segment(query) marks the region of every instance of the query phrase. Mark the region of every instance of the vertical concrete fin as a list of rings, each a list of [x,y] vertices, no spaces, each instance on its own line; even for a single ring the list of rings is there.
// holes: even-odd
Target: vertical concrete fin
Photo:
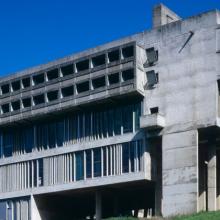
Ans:
[[[153,26],[154,28],[157,27],[173,22],[181,19],[176,13],[172,11],[164,5],[162,4],[158,4],[160,5],[156,5],[153,10]]]

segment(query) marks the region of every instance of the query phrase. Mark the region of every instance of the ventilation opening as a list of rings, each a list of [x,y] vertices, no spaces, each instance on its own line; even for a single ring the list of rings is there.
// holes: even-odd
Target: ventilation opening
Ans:
[[[45,98],[43,93],[42,95],[38,95],[33,97],[34,103],[34,105],[39,105],[45,103]]]
[[[44,74],[41,74],[33,76],[33,79],[34,85],[38,85],[39,84],[44,83]]]
[[[77,87],[77,93],[81,93],[84,92],[89,91],[89,81],[81,83],[80,83],[76,85]]]
[[[31,98],[25,98],[22,100],[22,104],[24,108],[31,107]]]
[[[81,61],[77,63],[76,62],[76,66],[77,72],[84,71],[89,69],[89,60],[83,60],[85,61]]]
[[[55,91],[52,91],[47,93],[47,97],[49,102],[53,101],[58,99],[58,93],[59,95],[58,90]]]
[[[151,87],[158,83],[158,73],[154,73],[156,72],[153,70],[151,71],[146,72],[147,78],[147,85]]]
[[[153,65],[154,63],[158,61],[158,51],[156,51],[154,47],[152,48],[146,49],[147,59],[147,61],[149,65]]]
[[[12,85],[12,90],[15,91],[21,90],[20,89],[20,80],[18,81],[12,82],[11,87]]]
[[[57,69],[52,70],[47,72],[47,77],[48,81],[55,79],[59,77],[59,70]]]
[[[66,97],[74,95],[74,90],[73,86],[67,86],[69,87],[65,87],[61,89],[62,97]]]
[[[110,85],[114,84],[119,83],[119,73],[115,73],[108,76],[109,85]]]
[[[62,67],[61,68],[62,76],[65,77],[65,76],[73,74],[74,72],[73,64],[69,65],[66,66]]]
[[[3,104],[2,107],[2,113],[8,113],[10,111],[10,107],[8,102],[7,104]]]
[[[122,55],[124,59],[127,58],[134,56],[134,46],[128,46],[130,47],[126,47],[122,49]]]
[[[100,55],[92,58],[92,63],[93,67],[95,67],[100,66],[105,64],[105,54],[101,55]]]
[[[31,83],[30,85],[30,78],[29,77],[27,78],[22,79],[22,84],[23,88],[27,88],[30,87]]]
[[[104,87],[106,84],[105,80],[105,76],[101,77],[100,77],[92,80],[92,84],[94,89],[101,88],[99,87]]]
[[[150,108],[150,113],[153,114],[157,114],[159,112],[159,108],[157,107],[152,107],[154,108]]]
[[[16,101],[11,103],[12,109],[13,111],[20,110],[20,100]]]
[[[120,55],[119,50],[115,50],[108,53],[108,61],[110,62],[119,61],[120,57]]]
[[[122,72],[122,77],[123,81],[127,81],[133,79],[134,77],[134,70],[132,69],[128,69],[130,70],[126,70]]]
[[[1,86],[2,94],[6,94],[10,92],[10,88],[9,84],[6,84]]]

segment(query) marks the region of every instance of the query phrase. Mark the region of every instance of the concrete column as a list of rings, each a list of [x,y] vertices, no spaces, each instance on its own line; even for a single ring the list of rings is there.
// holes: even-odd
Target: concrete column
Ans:
[[[31,220],[42,220],[41,216],[38,209],[35,199],[32,194],[31,196]]]
[[[217,152],[216,151],[217,159],[217,210],[220,210],[220,153],[219,148]]]
[[[216,206],[217,188],[216,171],[217,162],[216,157],[216,148],[215,144],[211,143],[208,147],[209,147],[208,152],[208,211],[214,211],[216,210]]]
[[[102,218],[102,197],[101,192],[96,192],[96,220],[101,220]]]

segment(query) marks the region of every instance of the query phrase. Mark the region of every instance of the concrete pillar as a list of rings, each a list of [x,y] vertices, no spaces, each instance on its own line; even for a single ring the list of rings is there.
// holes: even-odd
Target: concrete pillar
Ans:
[[[102,218],[102,197],[101,192],[98,192],[97,190],[96,195],[96,220],[101,220]]]
[[[41,216],[38,209],[35,199],[33,195],[31,195],[31,220],[42,220]]]
[[[214,211],[216,210],[216,206],[217,188],[216,169],[217,164],[216,153],[216,145],[212,143],[207,147],[209,148],[208,151],[208,211]]]
[[[217,160],[217,210],[220,210],[220,151],[219,148],[217,152],[216,150]]]

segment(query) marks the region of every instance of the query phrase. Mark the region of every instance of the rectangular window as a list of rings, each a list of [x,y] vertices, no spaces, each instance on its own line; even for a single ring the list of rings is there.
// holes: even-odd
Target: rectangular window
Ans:
[[[38,175],[38,184],[39,186],[43,186],[43,182],[44,180],[43,175],[44,177],[43,172],[43,159],[41,158],[42,159],[38,159],[39,172]]]
[[[110,85],[112,85],[120,82],[119,77],[119,73],[113,73],[115,74],[108,75],[109,86]]]
[[[101,148],[96,148],[98,149],[94,149],[93,153],[94,151],[94,177],[98,177],[101,176]]]
[[[49,148],[55,148],[56,146],[56,123],[52,122],[54,123],[50,123],[48,126],[48,136]]]
[[[30,87],[31,83],[30,82],[30,78],[28,77],[23,79],[22,80],[22,84],[23,88],[27,88]]]
[[[13,137],[13,133],[6,131],[8,132],[4,132],[3,135],[3,149],[4,157],[11,157],[13,152],[13,142],[14,138]]]
[[[66,75],[70,75],[74,73],[74,69],[73,64],[72,64],[65,66],[61,67],[61,72],[63,77],[68,76]]]
[[[129,69],[122,72],[122,77],[123,81],[126,81],[134,79],[134,69]]]
[[[114,131],[115,135],[119,135],[121,134],[121,130],[122,120],[121,110],[122,109],[118,108],[114,111]]]
[[[131,132],[132,132],[133,128],[133,108],[132,108],[133,106],[131,105],[129,106],[124,106],[123,108],[123,112],[122,116],[123,120],[123,131],[124,133]]]
[[[50,81],[54,79],[57,79],[59,76],[59,70],[58,69],[54,69],[47,72],[47,77],[48,81]]]
[[[119,61],[120,57],[120,54],[119,49],[117,50],[115,50],[108,53],[108,59],[109,63],[116,61]]]
[[[96,88],[104,87],[106,84],[105,80],[105,76],[103,76],[92,80],[93,89],[98,89]]]
[[[68,97],[74,95],[74,90],[73,86],[67,86],[69,87],[65,87],[61,89],[62,98],[63,97]]]
[[[83,151],[79,151],[81,152],[77,152],[75,153],[76,163],[76,178],[77,182],[79,180],[83,180],[84,178],[84,155]]]
[[[57,90],[55,91],[51,91],[47,93],[47,97],[49,103],[50,102],[57,100],[59,97],[59,91]]]
[[[42,83],[44,83],[45,80],[44,73],[36,75],[33,76],[33,81],[34,85],[38,85]]]
[[[56,139],[57,145],[58,147],[62,147],[64,142],[64,120],[60,120],[60,121],[56,123],[56,138],[57,140]]]
[[[84,60],[82,61],[81,61],[77,63],[76,64],[76,68],[77,72],[84,71],[89,69],[89,60]]]
[[[134,46],[127,46],[129,47],[122,48],[122,55],[124,59],[131,57],[135,56],[134,55]]]
[[[86,176],[87,178],[91,178],[92,176],[92,172],[91,174],[92,170],[92,165],[91,154],[91,150],[86,150]]]
[[[44,94],[39,95],[35,96],[34,95],[33,100],[35,105],[39,105],[45,103],[45,98]]]
[[[11,83],[12,89],[12,91],[16,91],[20,90],[21,87],[20,80],[16,80],[18,81],[15,81]]]
[[[154,63],[158,61],[158,50],[157,52],[153,46],[152,48],[150,48],[146,49],[147,59],[149,65],[153,65]]]
[[[22,100],[23,108],[31,107],[31,98],[25,98],[23,99]]]
[[[95,67],[100,66],[105,64],[105,54],[101,55],[100,55],[92,58],[92,63],[93,67]]]
[[[129,143],[125,143],[124,145],[123,143],[122,152],[122,164],[123,168],[122,166],[123,173],[128,173],[129,171]]]
[[[80,93],[84,92],[89,91],[89,81],[85,81],[87,82],[83,82],[76,85],[77,87],[77,92]]]
[[[10,85],[8,84],[4,84],[6,85],[2,85],[1,88],[2,94],[6,94],[10,92]]]
[[[20,100],[16,100],[18,101],[15,101],[11,103],[12,109],[14,111],[20,110]]]

